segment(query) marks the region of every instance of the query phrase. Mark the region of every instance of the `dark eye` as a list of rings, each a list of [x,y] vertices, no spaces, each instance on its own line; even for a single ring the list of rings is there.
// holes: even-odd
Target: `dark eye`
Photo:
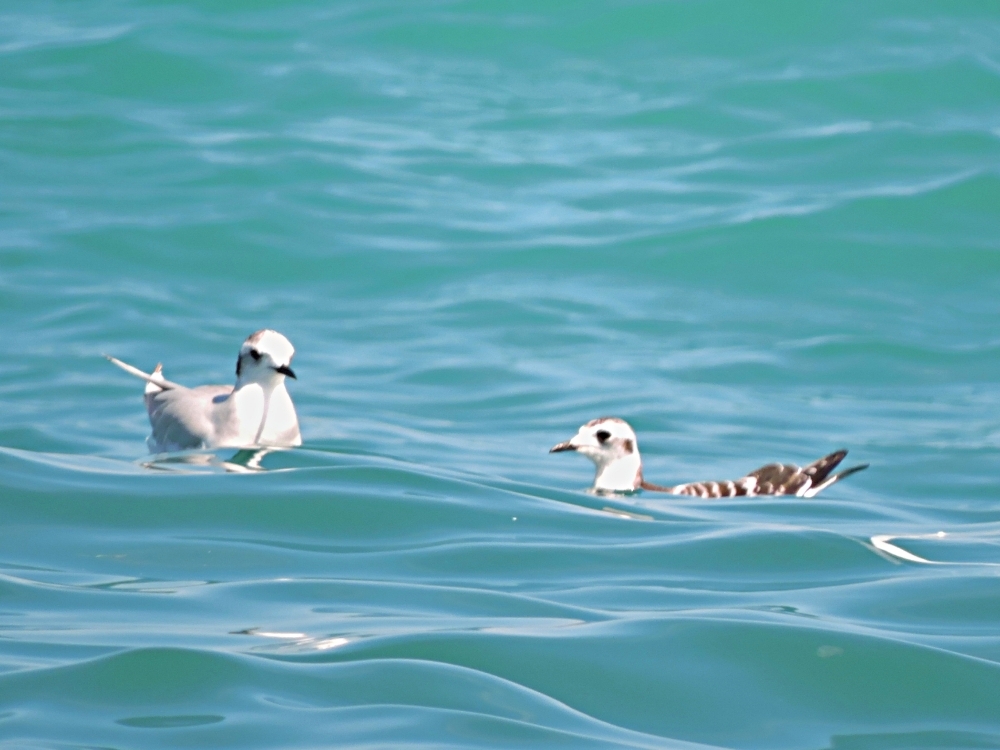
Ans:
[[[595,435],[599,443],[605,443],[609,439],[611,435],[609,431],[603,430],[598,430]]]
[[[255,361],[260,360],[261,356],[260,352],[255,349],[251,349],[249,353],[250,353],[251,356]]]

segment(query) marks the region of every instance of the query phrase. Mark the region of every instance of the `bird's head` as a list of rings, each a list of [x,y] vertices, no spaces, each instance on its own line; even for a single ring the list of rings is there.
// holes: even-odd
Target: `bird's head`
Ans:
[[[290,366],[295,350],[287,338],[276,331],[268,329],[262,329],[250,335],[244,342],[240,350],[236,366],[237,384],[256,383],[264,385],[281,383],[286,376],[297,378]]]
[[[574,451],[588,457],[597,467],[594,489],[608,491],[629,491],[637,489],[642,480],[641,463],[635,432],[627,422],[615,417],[605,417],[593,420],[581,426],[574,437],[551,448],[550,452]]]

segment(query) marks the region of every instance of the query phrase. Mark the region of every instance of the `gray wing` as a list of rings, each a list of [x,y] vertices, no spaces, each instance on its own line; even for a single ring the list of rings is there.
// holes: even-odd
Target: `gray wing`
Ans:
[[[167,452],[208,447],[219,442],[216,426],[219,422],[220,410],[224,410],[230,403],[225,397],[232,393],[234,386],[216,385],[207,385],[194,388],[173,388],[146,395],[147,405],[152,432],[147,442],[152,452]]]

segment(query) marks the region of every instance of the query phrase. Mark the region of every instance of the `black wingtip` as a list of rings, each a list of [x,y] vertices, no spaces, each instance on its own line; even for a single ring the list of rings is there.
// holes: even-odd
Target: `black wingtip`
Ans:
[[[849,452],[845,449],[840,449],[829,454],[815,461],[804,469],[804,473],[811,477],[813,486],[820,485],[828,478]]]
[[[836,477],[838,481],[844,478],[853,474],[869,468],[870,464],[865,463],[847,469],[837,474]]]

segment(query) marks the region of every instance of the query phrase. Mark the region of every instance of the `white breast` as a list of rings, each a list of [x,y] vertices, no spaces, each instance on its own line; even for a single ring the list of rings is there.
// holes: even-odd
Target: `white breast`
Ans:
[[[264,445],[293,446],[302,443],[297,415],[293,402],[283,382],[271,392],[266,420],[257,443]]]

